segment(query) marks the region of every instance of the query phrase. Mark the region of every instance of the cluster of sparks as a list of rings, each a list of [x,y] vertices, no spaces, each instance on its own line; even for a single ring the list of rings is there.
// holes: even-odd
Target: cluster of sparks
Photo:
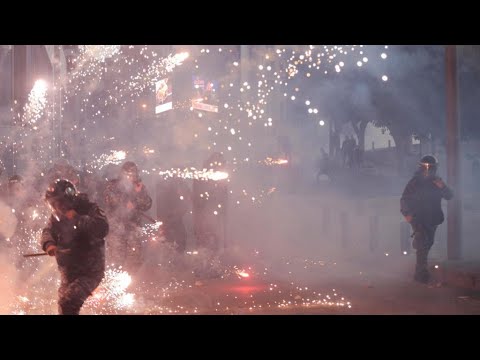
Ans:
[[[288,164],[288,160],[286,159],[274,159],[270,157],[268,157],[264,160],[258,162],[269,166],[280,165],[284,165]]]
[[[160,221],[156,221],[155,223],[148,223],[144,225],[141,229],[141,231],[142,235],[146,242],[147,241],[151,241],[155,242],[159,240],[161,237],[161,235],[159,231],[161,226],[164,223]]]
[[[36,129],[37,121],[41,118],[44,113],[45,108],[47,103],[47,83],[43,80],[37,80],[34,85],[28,97],[28,101],[24,109],[22,117],[22,123],[27,123],[31,125]]]
[[[82,52],[74,59],[75,70],[71,72],[67,82],[67,96],[65,103],[69,102],[71,97],[81,93],[83,97],[81,111],[87,113],[93,118],[103,118],[108,115],[108,108],[113,105],[117,105],[125,109],[127,105],[142,96],[146,90],[152,89],[153,84],[182,64],[189,56],[188,52],[177,53],[162,57],[147,46],[122,46],[100,45],[90,46],[85,45]],[[96,82],[107,77],[111,84],[103,90],[101,101],[97,101],[98,97]]]
[[[104,278],[101,284],[87,300],[84,305],[85,311],[92,311],[97,314],[112,314],[125,311],[132,307],[135,301],[135,297],[133,293],[129,293],[127,290],[132,281],[131,276],[127,272],[120,269],[112,268],[106,270]]]
[[[107,59],[112,57],[120,53],[120,45],[84,45],[80,47],[81,51],[85,54],[85,56],[99,62],[103,62]]]
[[[118,165],[122,163],[126,158],[127,154],[127,152],[122,150],[116,151],[118,150],[111,150],[110,153],[103,154],[97,157],[94,161],[92,165],[93,168],[97,168],[99,170],[110,164]]]
[[[222,171],[216,171],[212,169],[205,169],[199,170],[193,167],[189,168],[182,169],[178,168],[174,168],[166,170],[161,170],[156,173],[164,179],[175,178],[203,180],[209,180],[216,181],[225,180],[229,178],[229,173]],[[149,171],[144,170],[145,173],[149,174]],[[151,172],[155,172],[154,168]]]

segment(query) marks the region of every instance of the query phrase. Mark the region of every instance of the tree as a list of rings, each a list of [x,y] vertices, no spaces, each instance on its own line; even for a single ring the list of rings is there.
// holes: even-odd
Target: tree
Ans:
[[[444,139],[445,116],[444,63],[443,48],[439,46],[397,46],[391,50],[388,75],[389,81],[381,83],[372,83],[373,102],[376,114],[372,122],[375,126],[388,128],[395,142],[397,157],[397,166],[400,173],[404,171],[404,160],[409,151],[412,136],[422,139]]]

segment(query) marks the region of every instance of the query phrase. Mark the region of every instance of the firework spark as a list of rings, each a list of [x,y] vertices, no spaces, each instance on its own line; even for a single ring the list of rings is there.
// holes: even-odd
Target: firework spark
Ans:
[[[114,150],[111,150],[109,154],[103,154],[98,157],[94,162],[95,163],[97,168],[100,170],[104,167],[109,164],[113,164],[117,165],[121,163],[122,161],[126,159],[127,152],[122,150],[118,151]]]
[[[127,272],[120,269],[107,269],[105,276],[102,282],[89,299],[85,303],[84,308],[92,311],[96,313],[115,313],[130,308],[135,303],[134,294],[127,292],[127,289],[131,283],[132,279],[130,275]]]
[[[43,80],[37,80],[34,85],[28,97],[28,102],[25,106],[24,111],[22,118],[22,123],[28,123],[35,126],[35,125],[42,115],[47,103],[47,83]]]

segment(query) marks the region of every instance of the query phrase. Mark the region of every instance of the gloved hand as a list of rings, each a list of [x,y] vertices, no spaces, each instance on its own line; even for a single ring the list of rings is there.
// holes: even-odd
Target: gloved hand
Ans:
[[[54,256],[56,255],[57,247],[58,246],[53,245],[49,245],[46,250],[46,251],[49,256]]]
[[[433,181],[433,182],[437,187],[441,189],[445,187],[445,183],[443,181],[440,177],[436,177]]]

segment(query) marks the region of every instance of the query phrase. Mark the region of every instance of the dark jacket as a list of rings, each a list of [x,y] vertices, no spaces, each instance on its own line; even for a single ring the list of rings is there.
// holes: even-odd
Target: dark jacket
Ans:
[[[163,221],[176,220],[181,219],[188,212],[191,199],[191,192],[188,186],[183,179],[177,178],[171,178],[166,180],[163,180],[157,184],[156,201],[157,199],[157,217]]]
[[[126,189],[122,184],[121,179],[114,179],[107,182],[106,188],[104,192],[104,200],[107,213],[114,216],[119,220],[129,222],[138,226],[140,226],[142,222],[141,212],[146,212],[152,207],[152,199],[148,193],[144,185],[140,180],[137,184],[141,184],[141,189],[138,193],[134,189],[135,184],[133,184],[131,189]],[[127,208],[127,204],[130,200],[133,204],[135,208],[131,210]]]
[[[401,205],[401,213],[405,216],[412,216],[412,224],[438,225],[444,222],[444,215],[441,206],[441,199],[450,200],[453,196],[453,191],[446,185],[441,189],[434,184],[432,179],[426,179],[420,174],[416,174],[408,183],[405,188],[401,197],[400,203]]]
[[[64,218],[57,219],[54,215],[51,216],[46,227],[42,230],[41,245],[44,252],[51,245],[56,245],[57,249],[56,258],[58,266],[68,272],[85,273],[103,272],[105,268],[105,244],[104,237],[108,234],[109,226],[107,219],[103,211],[94,203],[89,201],[88,196],[84,194],[79,194],[74,205],[74,209],[79,215],[75,219],[71,220]]]

